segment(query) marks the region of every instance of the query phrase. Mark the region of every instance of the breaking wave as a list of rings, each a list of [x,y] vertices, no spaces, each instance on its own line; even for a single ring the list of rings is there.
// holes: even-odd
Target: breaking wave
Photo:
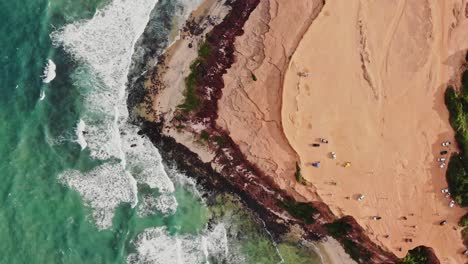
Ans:
[[[165,215],[171,214],[175,213],[176,209],[177,209],[178,205],[176,198],[172,195],[163,194],[155,198],[153,195],[145,195],[139,203],[138,214],[141,217],[146,217],[151,215],[155,212],[159,212]]]
[[[115,0],[101,10],[97,11],[92,19],[70,24],[59,30],[52,33],[52,40],[55,45],[60,45],[79,62],[85,64],[74,73],[75,84],[84,89],[85,111],[82,118],[89,128],[85,137],[93,158],[104,159],[115,157],[125,161],[125,157],[120,148],[120,127],[126,123],[128,116],[126,100],[125,84],[127,80],[127,75],[131,62],[131,58],[134,48],[134,44],[143,32],[149,19],[150,13],[158,0]]]
[[[96,13],[92,19],[76,22],[54,32],[51,36],[54,44],[62,47],[75,58],[79,65],[72,75],[75,86],[79,87],[83,96],[84,106],[75,134],[82,150],[88,148],[92,158],[108,162],[88,173],[73,171],[65,171],[59,176],[62,182],[79,192],[87,203],[95,210],[93,216],[99,228],[109,228],[117,204],[123,202],[137,204],[136,182],[147,185],[157,190],[167,198],[158,200],[160,204],[165,201],[174,201],[175,197],[170,198],[174,190],[174,186],[165,171],[158,151],[146,137],[138,135],[138,127],[127,123],[128,115],[125,86],[135,42],[144,31],[151,11],[158,0],[115,0]],[[106,185],[113,186],[118,192],[106,192]],[[171,208],[178,205],[175,201],[166,207],[159,205],[159,208]],[[160,212],[169,212],[169,209],[161,209]],[[108,180],[119,184],[113,185]]]
[[[203,234],[198,236],[190,235],[170,235],[167,231],[165,227],[150,228],[145,230],[139,235],[134,243],[137,252],[129,255],[127,259],[127,263],[132,264],[142,263],[167,264],[174,264],[191,263],[195,264],[208,263],[210,259],[215,259],[221,263],[233,263],[234,259],[229,255],[227,233],[225,226],[222,223],[215,226],[211,231],[207,231]]]
[[[49,83],[56,78],[56,67],[55,63],[51,60],[49,59],[44,69],[43,78],[43,82],[45,83]]]
[[[120,166],[106,163],[98,167],[87,173],[83,173],[75,170],[70,170],[65,172],[58,177],[60,181],[80,193],[83,199],[93,210],[93,217],[98,227],[102,229],[108,228],[112,226],[112,219],[115,210],[119,204],[124,202],[129,203],[135,206],[137,202],[137,188],[136,183],[132,176],[128,173]]]
[[[84,136],[86,125],[85,123],[81,118],[77,125],[76,133],[77,141],[81,148],[81,150],[83,150],[87,147],[87,143],[85,138],[84,137]]]
[[[128,122],[126,83],[135,43],[143,32],[149,20],[150,14],[158,0],[114,0],[88,20],[82,20],[66,26],[52,33],[51,38],[55,46],[60,46],[76,60],[77,66],[72,75],[75,86],[79,88],[83,98],[84,109],[75,130],[76,140],[82,150],[87,148],[92,158],[107,162],[89,172],[65,171],[59,177],[62,182],[81,194],[86,203],[94,209],[93,217],[99,228],[109,228],[116,206],[120,203],[131,203],[134,207],[137,203],[137,182],[158,190],[159,197],[144,194],[138,210],[140,216],[149,215],[155,211],[165,214],[175,213],[178,205],[174,193],[175,187],[164,168],[160,154],[147,137],[138,134],[139,128]],[[200,0],[188,0],[183,16],[188,16],[188,9],[193,9]],[[119,191],[112,192],[107,191],[107,185]]]
[[[41,90],[39,100],[40,101],[44,100],[46,96],[45,93],[45,91],[43,90]]]

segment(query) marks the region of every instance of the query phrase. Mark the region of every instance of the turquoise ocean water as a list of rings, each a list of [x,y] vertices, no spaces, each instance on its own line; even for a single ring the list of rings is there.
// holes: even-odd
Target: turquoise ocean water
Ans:
[[[197,1],[180,2],[176,7],[167,1],[145,0],[23,0],[14,1],[0,0],[0,62],[2,66],[0,78],[0,263],[267,263],[319,263],[315,254],[296,245],[285,243],[276,246],[269,238],[268,233],[229,197],[223,196],[213,205],[207,206],[191,181],[174,169],[164,167],[156,149],[136,134],[138,129],[127,123],[125,83],[135,42],[144,28],[152,10],[157,13],[169,8],[174,16],[183,17]],[[44,84],[44,70],[48,68],[49,80],[54,76],[52,63],[56,66],[54,79]]]

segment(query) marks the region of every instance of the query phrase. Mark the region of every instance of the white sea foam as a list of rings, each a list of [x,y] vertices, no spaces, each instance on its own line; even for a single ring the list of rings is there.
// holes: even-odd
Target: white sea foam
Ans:
[[[176,212],[178,205],[176,198],[172,195],[168,194],[164,194],[157,197],[155,197],[152,195],[146,195],[139,201],[138,212],[139,217],[146,217],[151,215],[155,213],[155,212],[159,212],[165,215],[172,214]]]
[[[52,40],[57,45],[61,45],[78,60],[87,64],[90,68],[88,73],[93,74],[98,86],[86,95],[85,102],[86,112],[83,118],[90,128],[89,132],[85,137],[93,157],[99,159],[106,159],[112,157],[120,158],[125,163],[125,157],[120,146],[120,126],[126,122],[128,115],[126,103],[125,84],[127,80],[127,74],[131,61],[134,43],[143,32],[149,18],[149,14],[158,0],[115,0],[96,13],[92,19],[71,24],[52,34]]]
[[[77,141],[81,147],[81,150],[83,150],[86,148],[87,144],[85,137],[84,139],[84,135],[86,127],[86,126],[85,122],[81,119],[80,119],[77,125],[76,131]]]
[[[119,163],[116,164],[106,163],[88,172],[84,173],[74,170],[67,171],[58,177],[60,181],[80,193],[83,199],[90,207],[94,209],[92,215],[98,228],[104,229],[112,226],[112,218],[115,210],[120,203],[129,203],[134,207],[137,202],[137,192],[135,180],[123,169]]]
[[[121,134],[122,149],[126,157],[126,165],[128,170],[132,173],[139,183],[147,184],[149,187],[157,189],[163,193],[170,193],[174,191],[174,184],[168,176],[164,168],[160,154],[151,142],[147,137],[138,135],[138,128],[132,125],[125,125],[122,130],[126,132]]]
[[[183,186],[183,188],[187,191],[188,191],[194,195],[194,198],[200,199],[199,201],[202,205],[206,206],[205,202],[202,198],[205,193],[205,191],[201,186],[197,186],[196,182],[193,178],[189,178],[187,175],[180,172],[177,169],[173,168],[169,168],[168,171],[168,175],[171,180],[178,186]]]
[[[150,263],[157,264],[161,263],[168,264],[174,264],[191,263],[195,264],[208,263],[209,257],[217,259],[220,263],[224,263],[222,260],[224,259],[226,263],[235,263],[232,258],[228,258],[228,243],[226,233],[226,227],[222,224],[218,224],[211,231],[207,231],[203,234],[198,236],[190,235],[179,235],[171,236],[164,227],[151,228],[147,229],[139,235],[134,243],[137,252],[128,256],[127,263],[135,264],[138,263]]]
[[[43,76],[42,75],[44,84],[45,83],[49,83],[56,78],[56,66],[54,62],[50,59],[49,59],[44,69]]]
[[[74,84],[81,89],[84,97],[84,109],[77,130],[78,143],[83,147],[85,143],[90,150],[91,156],[96,159],[105,160],[113,157],[120,159],[120,163],[105,164],[89,173],[80,173],[76,171],[65,172],[60,176],[68,185],[82,194],[83,198],[95,211],[93,215],[99,228],[109,228],[114,210],[119,202],[129,202],[135,205],[137,200],[129,197],[129,193],[122,190],[132,190],[132,197],[136,197],[136,182],[130,172],[138,176],[140,171],[146,176],[138,177],[143,179],[150,178],[151,171],[163,170],[159,156],[155,155],[146,159],[155,162],[146,164],[147,167],[139,166],[136,161],[127,166],[127,157],[122,148],[124,143],[121,138],[121,134],[131,137],[139,137],[136,133],[137,128],[127,123],[128,114],[126,103],[125,85],[135,41],[142,33],[149,19],[149,15],[157,0],[115,0],[96,13],[92,19],[74,23],[52,33],[52,39],[55,45],[60,45],[78,61],[82,64],[73,74]],[[147,184],[151,186],[161,186],[161,191],[173,191],[173,182],[167,183],[168,177],[164,182],[164,173],[154,176],[162,183]],[[114,186],[103,179],[108,179],[117,184],[114,188],[121,190],[111,193],[103,192],[109,186]],[[140,155],[134,155],[131,157],[139,159],[149,152],[145,152]],[[158,153],[153,145],[150,154]],[[95,170],[108,176],[98,175]],[[86,134],[82,133],[86,123]],[[147,183],[151,180],[142,180]],[[131,131],[124,131],[130,128]]]
[[[222,223],[218,223],[215,227],[211,232],[204,236],[206,243],[206,247],[209,254],[210,255],[214,256],[218,259],[227,258],[229,253],[227,234],[226,226]]]
[[[45,99],[46,95],[45,96],[45,91],[43,90],[42,89],[40,93],[40,97],[39,100],[41,101]]]
[[[79,192],[88,205],[94,209],[93,216],[99,228],[110,228],[114,212],[119,203],[131,203],[134,207],[137,203],[137,188],[136,183],[145,184],[161,193],[159,197],[144,196],[138,208],[138,214],[144,216],[157,211],[164,214],[170,214],[176,211],[177,201],[173,195],[174,185],[164,169],[160,154],[147,137],[138,135],[138,127],[128,123],[125,86],[135,42],[142,33],[149,19],[149,15],[157,0],[115,0],[96,13],[92,19],[76,22],[56,31],[51,34],[54,45],[61,46],[80,63],[72,75],[73,80],[83,96],[84,108],[75,132],[78,142],[82,149],[88,148],[92,158],[102,160],[120,159],[120,163],[109,161],[89,172],[67,171],[58,176],[62,182]],[[188,0],[191,4],[200,2],[200,0]]]

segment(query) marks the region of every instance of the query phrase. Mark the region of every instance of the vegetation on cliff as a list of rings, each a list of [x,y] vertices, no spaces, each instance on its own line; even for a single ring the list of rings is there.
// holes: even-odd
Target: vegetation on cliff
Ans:
[[[325,224],[326,229],[331,236],[341,242],[346,253],[349,254],[352,259],[359,263],[369,263],[372,256],[371,252],[363,246],[357,243],[351,238],[350,234],[353,228],[351,224],[349,224],[343,217],[331,223]]]
[[[257,78],[255,74],[253,73],[251,73],[251,77],[253,81],[257,81]]]
[[[419,246],[409,251],[402,261],[401,264],[431,264],[440,263],[436,258],[432,250],[432,249],[423,246]]]
[[[410,250],[403,260],[402,264],[426,264],[428,260],[428,259],[427,255],[418,248],[415,249],[411,250]]]
[[[201,78],[201,68],[206,64],[206,60],[210,55],[212,51],[212,47],[209,43],[205,41],[200,44],[198,51],[198,57],[194,60],[190,66],[190,73],[185,79],[185,84],[186,88],[184,93],[185,99],[183,103],[179,107],[186,113],[196,109],[201,105],[201,101],[197,94],[196,89],[198,82]]]
[[[302,221],[307,224],[313,224],[315,221],[313,216],[319,213],[317,209],[313,207],[310,203],[297,202],[293,199],[286,199],[282,201],[280,200],[277,201],[279,206],[282,208],[294,217]]]
[[[465,227],[461,232],[462,237],[464,245],[468,247],[468,227]]]
[[[296,161],[296,170],[295,175],[296,181],[304,185],[306,185],[306,181],[303,177],[301,171],[301,169],[298,163]]]
[[[468,246],[468,213],[467,213],[460,219],[459,224],[459,226],[464,227],[464,228],[461,233],[462,234],[462,238],[465,245]]]
[[[454,87],[450,86],[445,90],[445,105],[446,103],[450,115],[449,120],[451,125],[455,131],[455,136],[460,152],[451,156],[448,166],[446,174],[449,189],[453,198],[460,206],[464,207],[468,206],[468,68],[463,71],[461,78],[461,88],[457,91]],[[459,221],[460,226],[465,227],[461,233],[465,245],[468,245],[468,214],[465,214]],[[467,54],[465,60],[468,62],[468,52]],[[465,68],[468,66],[465,63]]]
[[[201,131],[200,136],[200,138],[204,141],[208,141],[210,136],[208,132],[206,130],[202,130],[204,131]]]
[[[211,45],[207,42],[205,41],[201,43],[199,48],[198,53],[199,58],[204,59],[208,58],[211,53],[212,49]]]
[[[460,91],[456,91],[451,85],[446,89],[445,96],[445,102],[449,111],[450,116],[449,120],[451,125],[455,131],[456,135],[455,137],[461,152],[451,156],[447,169],[446,176],[450,192],[455,201],[460,205],[464,207],[468,206],[468,70],[464,70],[462,77],[462,86]]]
[[[195,90],[199,73],[198,68],[201,61],[197,59],[191,64],[190,68],[191,72],[190,73],[185,79],[185,84],[186,88],[184,93],[185,97],[184,102],[180,105],[178,106],[186,113],[187,113],[198,108],[201,102],[197,95]]]

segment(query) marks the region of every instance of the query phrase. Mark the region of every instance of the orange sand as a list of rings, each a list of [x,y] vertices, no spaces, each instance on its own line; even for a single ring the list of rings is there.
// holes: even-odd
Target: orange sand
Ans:
[[[235,46],[236,61],[223,77],[225,84],[222,97],[218,102],[219,112],[218,125],[230,132],[230,136],[239,146],[246,158],[257,166],[268,176],[272,177],[279,186],[298,198],[310,197],[314,196],[314,189],[305,187],[297,183],[294,177],[298,156],[289,144],[283,132],[281,121],[281,102],[282,82],[288,63],[289,58],[293,53],[303,35],[321,9],[321,1],[315,0],[296,0],[292,2],[286,1],[262,0],[250,16],[244,27],[244,34],[236,39]],[[253,81],[252,74],[256,76],[257,80]]]
[[[467,259],[461,254],[464,249],[456,222],[466,211],[458,207],[449,209],[449,200],[442,195],[441,189],[446,187],[445,169],[440,169],[436,160],[442,148],[440,144],[443,140],[453,140],[453,132],[448,122],[448,114],[443,101],[443,93],[447,83],[454,73],[464,54],[459,51],[468,47],[468,30],[464,4],[459,1],[412,0],[386,1],[351,1],[329,0],[302,40],[293,56],[286,74],[283,92],[282,120],[285,134],[295,151],[299,154],[305,178],[316,186],[320,196],[337,215],[349,214],[355,217],[374,241],[401,257],[410,249],[420,245],[431,246],[442,263],[464,263]],[[320,137],[327,137],[330,143],[317,148],[309,146]],[[321,160],[321,168],[314,168],[308,163]],[[331,151],[337,152],[337,160],[333,160],[327,155]],[[359,202],[355,199],[358,194],[365,194],[365,199]],[[341,166],[346,160],[352,163],[350,169]],[[371,220],[374,214],[382,217],[381,221]],[[308,77],[299,77],[299,72],[308,72]],[[438,225],[441,220],[447,220],[448,224],[443,226]],[[413,238],[413,243],[404,242],[404,238]]]

